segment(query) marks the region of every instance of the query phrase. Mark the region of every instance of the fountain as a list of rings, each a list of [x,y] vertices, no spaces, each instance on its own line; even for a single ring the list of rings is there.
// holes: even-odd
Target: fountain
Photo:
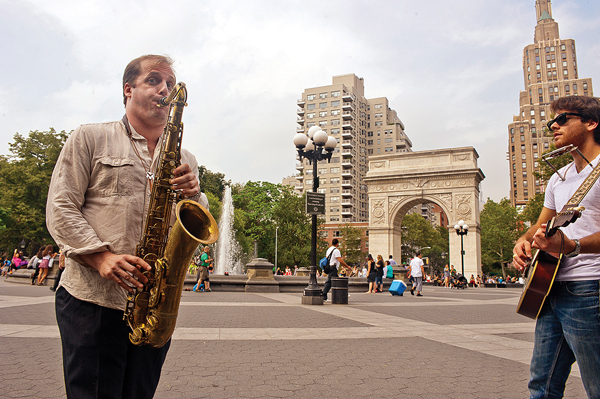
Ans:
[[[230,275],[243,274],[242,251],[240,246],[235,237],[233,226],[234,220],[234,209],[232,200],[231,187],[226,186],[223,198],[222,207],[222,211],[219,223],[219,237],[217,242],[215,251],[216,255],[215,274],[223,275],[227,273]]]

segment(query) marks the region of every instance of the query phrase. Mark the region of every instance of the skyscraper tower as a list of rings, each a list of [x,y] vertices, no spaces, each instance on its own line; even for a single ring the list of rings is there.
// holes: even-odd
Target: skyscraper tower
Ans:
[[[537,23],[534,34],[534,42],[523,49],[523,67],[525,90],[520,92],[519,103],[520,107],[519,114],[513,117],[513,122],[508,125],[509,140],[508,149],[511,181],[511,203],[516,206],[522,206],[537,193],[543,192],[543,183],[532,174],[539,169],[538,158],[551,147],[552,137],[544,133],[546,122],[551,119],[550,103],[561,96],[580,95],[593,96],[592,83],[590,78],[579,78],[578,73],[575,43],[574,39],[561,39],[559,35],[558,23],[552,19],[551,0],[536,0],[535,4]]]
[[[388,99],[384,97],[368,99],[364,96],[364,80],[353,74],[333,76],[331,85],[305,89],[298,103],[297,118],[297,132],[306,132],[311,127],[317,125],[328,134],[336,138],[338,142],[330,163],[321,162],[317,165],[320,184],[319,191],[326,194],[326,210],[324,230],[338,230],[338,225],[346,223],[368,225],[368,199],[367,186],[362,182],[368,167],[368,155],[411,151],[412,143],[404,131],[404,127],[395,110],[389,107]],[[302,192],[312,188],[312,170],[307,159],[297,163],[296,168],[299,173],[296,177],[302,184]]]

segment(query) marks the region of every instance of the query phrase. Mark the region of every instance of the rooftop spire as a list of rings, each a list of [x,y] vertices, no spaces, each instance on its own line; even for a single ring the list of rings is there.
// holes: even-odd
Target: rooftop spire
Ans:
[[[538,23],[542,20],[548,19],[552,19],[551,2],[550,0],[536,0],[536,15]]]
[[[536,10],[537,24],[535,28],[534,41],[536,43],[547,40],[559,39],[558,24],[552,17],[551,0],[536,0],[535,4]]]

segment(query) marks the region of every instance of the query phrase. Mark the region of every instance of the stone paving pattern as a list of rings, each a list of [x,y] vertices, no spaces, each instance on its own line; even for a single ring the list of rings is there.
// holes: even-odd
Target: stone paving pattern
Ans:
[[[156,395],[158,399],[213,398],[488,398],[527,398],[528,362],[531,356],[534,322],[515,313],[520,290],[490,288],[454,290],[425,286],[424,297],[393,297],[388,293],[373,294],[351,293],[348,305],[301,306],[301,294],[250,294],[234,292],[183,293],[177,327]],[[0,281],[0,364],[3,378],[0,384],[0,398],[64,398],[60,341],[54,316],[53,293],[48,288],[10,283]],[[586,398],[576,364],[567,385],[566,398]]]

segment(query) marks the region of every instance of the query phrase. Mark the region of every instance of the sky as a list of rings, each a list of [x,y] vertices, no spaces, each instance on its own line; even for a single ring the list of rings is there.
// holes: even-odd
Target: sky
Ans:
[[[522,49],[533,41],[535,22],[535,0],[461,0],[454,2],[438,0],[278,0],[180,0],[172,2],[149,0],[0,0],[0,50],[5,54],[0,76],[0,154],[9,155],[9,145],[16,133],[26,136],[33,130],[74,130],[79,124],[119,120],[124,113],[121,80],[127,62],[148,52],[172,56],[178,81],[187,83],[189,104],[183,114],[183,145],[196,156],[200,164],[234,182],[267,181],[278,183],[295,172],[296,103],[306,88],[330,85],[332,76],[353,73],[364,79],[366,98],[386,97],[402,121],[415,151],[471,146],[479,153],[479,166],[486,177],[482,183],[482,201],[489,197],[495,201],[510,196],[507,127],[519,110],[519,92],[523,90]],[[552,3],[553,18],[559,23],[560,38],[576,40],[579,76],[600,83],[599,0],[557,0]]]

